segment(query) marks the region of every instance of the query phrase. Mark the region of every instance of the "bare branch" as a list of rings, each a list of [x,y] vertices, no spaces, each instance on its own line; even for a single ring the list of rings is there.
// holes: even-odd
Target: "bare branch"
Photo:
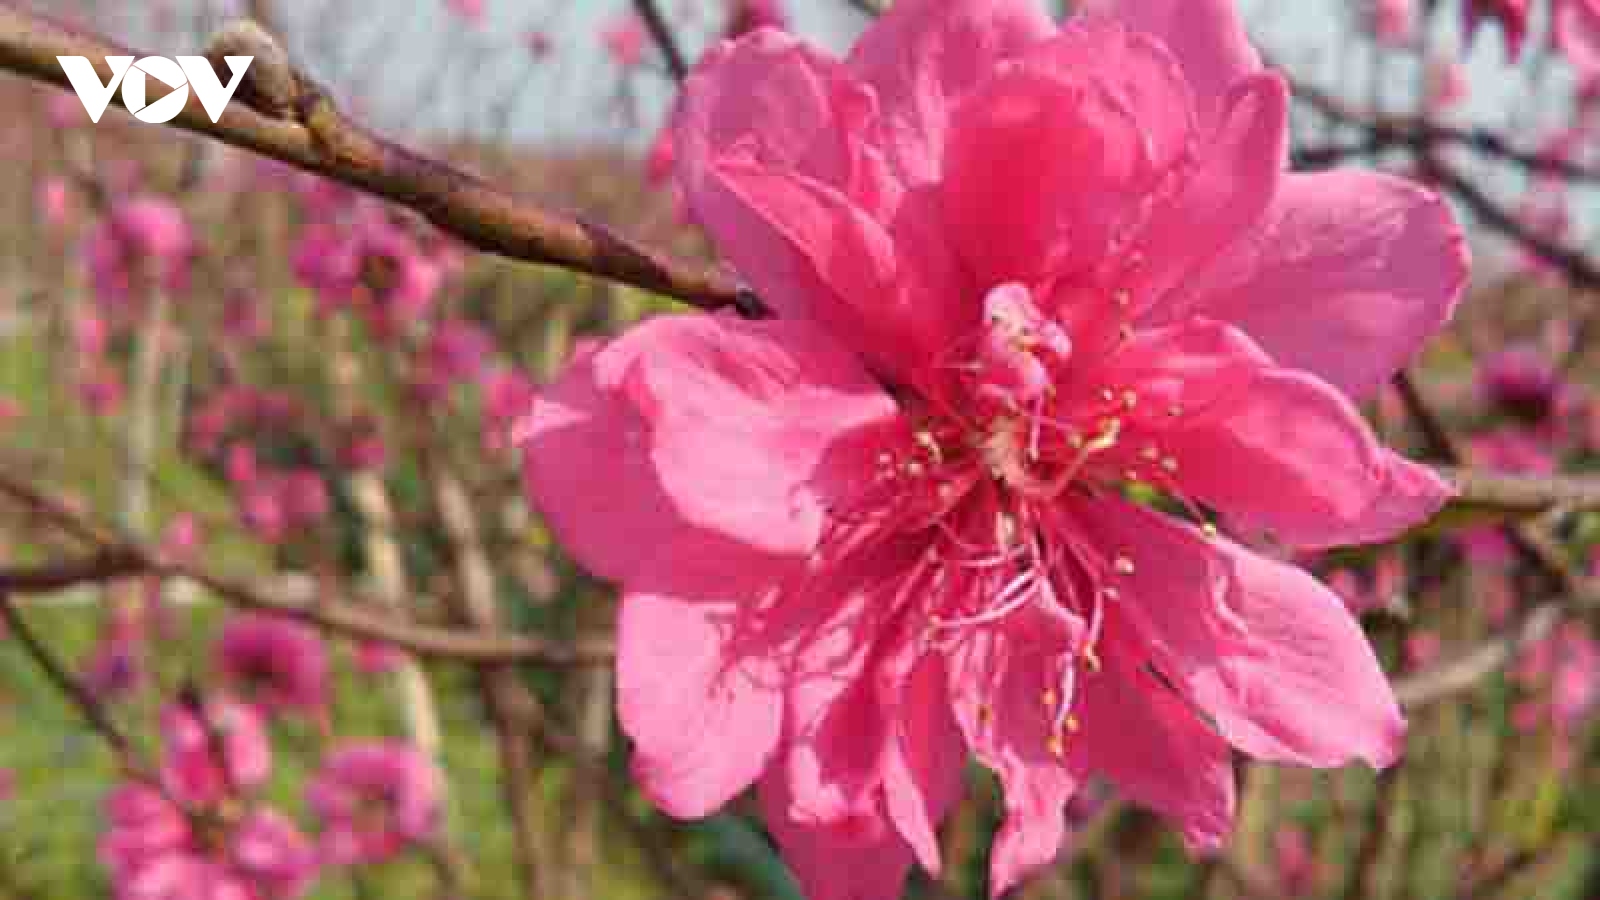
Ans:
[[[664,16],[655,0],[634,0],[634,6],[638,14],[650,32],[654,41],[660,50],[670,72],[674,79],[680,82],[686,78],[689,72],[689,65],[669,23]]]

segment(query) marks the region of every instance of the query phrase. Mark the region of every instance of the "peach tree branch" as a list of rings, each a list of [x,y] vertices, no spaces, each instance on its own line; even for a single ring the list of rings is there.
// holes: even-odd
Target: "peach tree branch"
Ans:
[[[325,92],[293,67],[276,41],[254,23],[240,22],[226,27],[212,42],[208,55],[243,54],[256,56],[238,96],[214,124],[194,98],[170,124],[291,165],[414,210],[443,231],[484,252],[533,263],[551,265],[635,286],[701,308],[754,307],[754,300],[720,271],[690,264],[634,242],[607,227],[549,209],[496,188],[484,180],[381,137],[345,117]],[[53,20],[23,11],[13,2],[0,3],[0,69],[65,89],[71,86],[57,56],[84,56],[94,64],[104,84],[111,76],[103,58],[113,55],[150,55]],[[150,82],[150,103],[165,95],[166,86]]]

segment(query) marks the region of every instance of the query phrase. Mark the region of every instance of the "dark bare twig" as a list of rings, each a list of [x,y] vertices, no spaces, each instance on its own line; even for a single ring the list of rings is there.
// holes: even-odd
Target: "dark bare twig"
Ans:
[[[4,619],[11,635],[33,662],[62,694],[76,707],[87,722],[110,746],[123,766],[131,771],[135,768],[135,750],[130,740],[120,731],[94,695],[56,658],[52,652],[34,633],[18,609],[12,596],[0,591],[0,618]]]
[[[634,0],[634,7],[661,52],[670,73],[676,81],[682,82],[689,73],[689,65],[670,24],[666,19],[655,0]]]

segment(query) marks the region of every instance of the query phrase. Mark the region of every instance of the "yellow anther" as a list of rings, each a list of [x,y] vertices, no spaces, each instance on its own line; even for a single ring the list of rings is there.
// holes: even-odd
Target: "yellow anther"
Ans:
[[[1167,457],[1160,462],[1163,469],[1170,473],[1178,471],[1178,461],[1173,457]]]
[[[1114,568],[1117,573],[1123,575],[1132,575],[1135,571],[1135,566],[1132,560],[1126,556],[1118,556],[1114,561]]]
[[[1065,753],[1065,743],[1063,737],[1059,734],[1051,734],[1047,740],[1046,745],[1049,753],[1059,759],[1064,757]]]
[[[1057,700],[1057,695],[1053,689],[1046,689],[1042,695],[1042,702],[1045,708],[1049,709],[1055,707]]]
[[[1124,390],[1122,394],[1122,403],[1128,410],[1132,410],[1137,406],[1138,400],[1138,394],[1132,390]]]
[[[1218,536],[1219,530],[1215,524],[1210,522],[1202,523],[1201,530],[1206,536],[1214,538]]]

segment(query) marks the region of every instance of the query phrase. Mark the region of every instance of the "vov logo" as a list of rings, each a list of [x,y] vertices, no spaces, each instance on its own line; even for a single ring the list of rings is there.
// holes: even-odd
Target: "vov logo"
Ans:
[[[93,122],[98,123],[116,90],[121,87],[124,104],[140,121],[153,124],[167,123],[180,114],[187,104],[191,86],[213,123],[217,122],[254,58],[239,55],[223,57],[231,73],[231,81],[224,86],[207,58],[200,56],[178,56],[176,60],[162,57],[106,56],[105,61],[112,71],[111,82],[103,83],[89,58],[78,56],[57,56],[59,62]],[[147,103],[147,79],[154,79],[171,89],[170,93],[151,103]]]

